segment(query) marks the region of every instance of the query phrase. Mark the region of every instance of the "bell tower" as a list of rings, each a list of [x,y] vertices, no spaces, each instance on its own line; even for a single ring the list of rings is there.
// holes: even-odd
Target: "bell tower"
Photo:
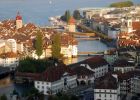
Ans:
[[[18,11],[16,18],[16,29],[22,28],[23,23],[22,22],[22,17]]]

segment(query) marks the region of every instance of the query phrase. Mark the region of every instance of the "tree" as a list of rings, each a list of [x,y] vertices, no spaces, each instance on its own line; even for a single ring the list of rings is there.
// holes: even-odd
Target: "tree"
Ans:
[[[81,18],[81,16],[79,10],[76,10],[73,12],[73,16],[76,20],[80,20]]]
[[[70,97],[70,100],[79,100],[79,98],[77,96],[73,95]]]
[[[69,10],[66,10],[64,15],[62,17],[61,15],[61,20],[62,20],[68,23],[69,19],[70,19],[71,15]]]
[[[6,95],[4,93],[0,98],[0,100],[8,100]]]
[[[43,51],[43,43],[42,36],[40,31],[38,31],[37,34],[35,44],[36,53],[38,57],[39,59],[41,55],[42,55]]]
[[[133,6],[135,4],[131,1],[126,1],[122,2],[118,2],[110,4],[110,7],[119,7],[117,8],[128,7]]]
[[[70,11],[68,9],[65,14],[66,18],[66,22],[68,23],[71,16]]]
[[[61,38],[60,34],[56,34],[53,36],[52,43],[52,49],[51,47],[52,51],[52,57],[55,58],[59,59],[61,56],[60,52],[61,50]]]

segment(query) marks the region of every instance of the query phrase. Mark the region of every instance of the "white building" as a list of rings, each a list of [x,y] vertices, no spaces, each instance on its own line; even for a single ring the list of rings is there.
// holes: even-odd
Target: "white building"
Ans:
[[[117,39],[118,35],[120,32],[120,30],[114,29],[108,29],[108,37],[109,37],[113,39]]]
[[[0,54],[0,66],[4,67],[8,67],[12,70],[13,70],[18,66],[19,62],[19,58],[17,54],[12,52],[10,52],[6,53]]]
[[[59,65],[61,66],[55,66],[47,69],[46,72],[45,71],[42,75],[42,77],[40,77],[40,79],[34,81],[34,84],[35,88],[39,90],[39,92],[44,92],[42,93],[46,95],[51,94],[55,94],[62,91],[65,91],[72,88],[77,87],[77,83],[76,78],[77,80],[77,75],[73,73],[73,71],[64,65]]]
[[[17,44],[15,39],[8,39],[7,41],[7,45],[11,48],[12,52],[16,53],[17,51]]]
[[[16,45],[17,45],[15,40],[13,39],[9,39],[7,40],[0,40],[0,53],[12,52],[16,53],[17,52],[17,48]]]
[[[121,71],[119,72],[124,73],[135,70],[135,64],[127,61],[128,60],[121,59],[119,59],[115,61],[112,65],[114,67],[114,71]]]
[[[117,79],[114,77],[109,73],[107,74],[106,75],[95,80],[95,84],[94,95],[94,100],[119,100],[118,97],[119,89],[118,91],[117,83]]]
[[[78,53],[78,46],[77,48],[78,43],[76,39],[74,39],[74,37],[72,35],[65,33],[61,35],[61,49],[60,53],[65,57],[77,57]]]
[[[103,57],[99,56],[96,56],[91,58],[84,60],[86,61],[81,62],[81,65],[79,65],[87,68],[95,73],[94,75],[96,79],[97,78],[103,76],[108,72],[108,63],[107,62]]]
[[[131,92],[133,93],[140,94],[140,76],[135,76],[135,77],[131,79]]]

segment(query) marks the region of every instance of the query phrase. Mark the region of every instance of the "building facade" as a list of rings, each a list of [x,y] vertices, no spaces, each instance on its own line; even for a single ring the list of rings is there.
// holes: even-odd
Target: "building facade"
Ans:
[[[42,74],[44,76],[41,76],[45,79],[43,80],[39,79],[34,81],[34,87],[38,90],[40,91],[38,92],[44,92],[42,93],[46,95],[51,94],[55,94],[59,92],[66,91],[69,89],[76,87],[77,87],[77,83],[76,78],[77,80],[77,75],[72,72],[72,70],[71,70],[67,67],[68,68],[64,68],[67,66],[55,66],[55,67],[47,69],[47,71]]]

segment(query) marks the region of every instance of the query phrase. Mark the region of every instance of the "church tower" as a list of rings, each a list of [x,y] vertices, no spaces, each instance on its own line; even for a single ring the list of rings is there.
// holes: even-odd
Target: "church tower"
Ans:
[[[16,29],[22,28],[22,23],[23,25],[22,20],[22,15],[21,17],[19,12],[18,11],[16,18]]]
[[[76,23],[75,19],[71,16],[68,22],[68,31],[71,32],[76,32]]]

